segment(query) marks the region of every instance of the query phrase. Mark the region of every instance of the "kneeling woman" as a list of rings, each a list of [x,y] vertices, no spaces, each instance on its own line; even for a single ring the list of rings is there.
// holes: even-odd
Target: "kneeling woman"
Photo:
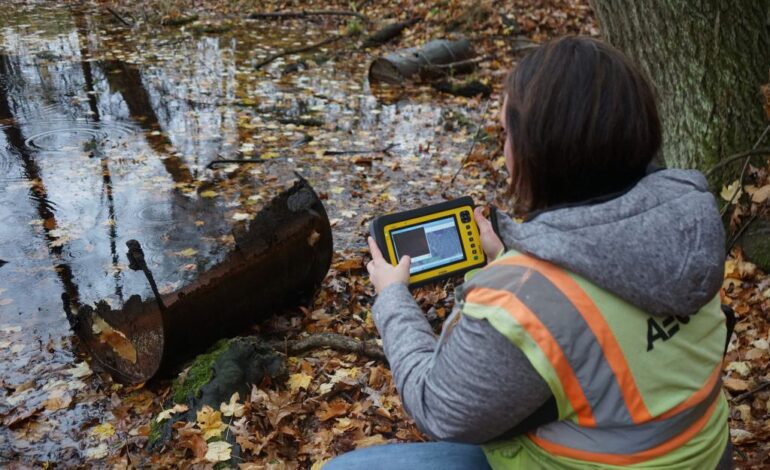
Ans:
[[[409,258],[403,258],[397,267],[387,263],[370,239],[373,260],[367,267],[378,296],[372,311],[405,409],[436,443],[396,444],[359,450],[332,460],[325,468],[437,468],[588,468],[622,466],[645,468],[729,468],[731,464],[726,401],[721,391],[720,377],[726,330],[718,295],[723,273],[724,235],[717,207],[703,176],[697,171],[653,168],[653,160],[661,146],[661,132],[653,91],[639,70],[619,52],[600,41],[577,37],[550,41],[522,60],[507,80],[501,119],[506,130],[505,155],[511,178],[510,195],[527,215],[523,224],[502,218],[500,240],[478,210],[476,215],[485,252],[493,261],[456,290],[458,321],[448,320],[438,341],[408,289]]]

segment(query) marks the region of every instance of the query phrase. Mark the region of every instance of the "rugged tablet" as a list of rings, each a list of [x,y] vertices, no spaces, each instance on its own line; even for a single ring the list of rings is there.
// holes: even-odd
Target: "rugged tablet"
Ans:
[[[385,258],[395,265],[402,256],[407,255],[411,257],[410,286],[415,286],[462,274],[474,268],[483,266],[486,261],[480,242],[478,229],[473,216],[473,199],[467,196],[461,198],[421,208],[380,216],[370,222],[369,230]]]

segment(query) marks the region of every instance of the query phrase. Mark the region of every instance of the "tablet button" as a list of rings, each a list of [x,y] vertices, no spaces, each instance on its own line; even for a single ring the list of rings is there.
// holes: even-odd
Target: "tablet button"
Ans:
[[[474,238],[471,236],[469,239],[470,242],[474,242]]]
[[[460,212],[460,218],[463,223],[469,223],[471,220],[471,216],[469,211],[465,210],[465,211]]]
[[[474,256],[473,258],[474,260],[478,260],[479,259],[478,256]]]
[[[472,243],[470,244],[471,248],[475,248],[476,247],[475,243]]]
[[[472,236],[472,231],[468,230],[467,233],[468,236]]]
[[[475,254],[473,255],[477,254],[477,250],[473,249],[475,250],[472,250],[472,254]]]

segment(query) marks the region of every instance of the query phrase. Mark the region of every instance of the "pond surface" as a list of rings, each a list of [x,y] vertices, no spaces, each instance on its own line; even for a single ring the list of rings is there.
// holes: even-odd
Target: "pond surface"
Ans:
[[[104,11],[83,7],[14,2],[0,17],[0,323],[1,417],[23,403],[50,417],[37,426],[0,430],[0,454],[32,456],[40,460],[78,457],[86,446],[75,432],[110,409],[109,391],[77,379],[75,346],[63,308],[63,295],[76,305],[106,299],[116,308],[132,294],[152,295],[144,279],[127,269],[126,240],[139,239],[161,291],[172,291],[222,259],[233,242],[230,232],[300,172],[324,199],[333,226],[337,259],[356,254],[363,248],[367,221],[376,214],[461,195],[447,184],[467,152],[481,107],[478,101],[436,97],[435,92],[376,89],[366,78],[369,56],[344,43],[311,53],[280,59],[257,71],[253,65],[277,50],[309,44],[329,36],[330,27],[322,22],[239,22],[216,34],[202,33],[192,26],[129,30]],[[50,406],[51,384],[63,383],[63,396],[79,395],[77,402],[63,407]],[[380,149],[397,143],[391,153],[374,152],[346,155],[323,155],[326,150]],[[217,159],[264,158],[259,164],[207,166]],[[477,179],[466,191],[482,195],[487,180]]]

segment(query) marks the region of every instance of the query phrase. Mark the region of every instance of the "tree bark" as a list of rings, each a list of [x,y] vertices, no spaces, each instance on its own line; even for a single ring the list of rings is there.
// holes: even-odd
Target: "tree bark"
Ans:
[[[759,137],[765,125],[759,88],[768,78],[770,43],[766,23],[769,0],[750,0],[738,2],[722,2],[718,0],[681,1],[677,0],[590,0],[600,22],[602,33],[606,40],[626,53],[644,69],[656,87],[659,97],[664,140],[663,157],[670,166],[695,168],[705,171],[720,161],[722,157],[750,149]]]

